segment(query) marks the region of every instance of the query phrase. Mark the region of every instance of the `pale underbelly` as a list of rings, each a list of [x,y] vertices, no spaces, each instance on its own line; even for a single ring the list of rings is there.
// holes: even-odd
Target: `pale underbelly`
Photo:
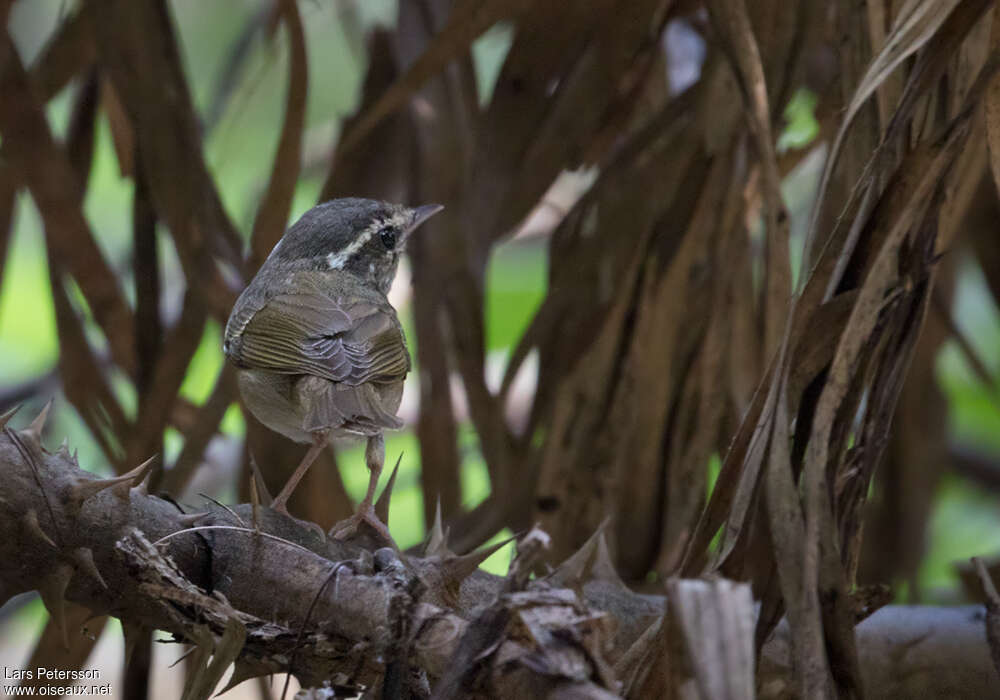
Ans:
[[[311,428],[329,430],[329,440],[357,439],[376,434],[386,428],[401,427],[381,424],[378,419],[368,420],[364,415],[324,421],[318,426],[314,417],[307,416],[308,408],[302,392],[321,383],[336,393],[338,387],[346,391],[355,391],[356,387],[349,387],[318,378],[298,375],[287,375],[257,370],[239,370],[238,375],[239,388],[245,403],[257,419],[270,429],[300,443],[312,443],[314,433]],[[402,382],[397,386],[389,386],[376,391],[374,396],[378,397],[381,410],[393,416],[398,408],[402,392]]]

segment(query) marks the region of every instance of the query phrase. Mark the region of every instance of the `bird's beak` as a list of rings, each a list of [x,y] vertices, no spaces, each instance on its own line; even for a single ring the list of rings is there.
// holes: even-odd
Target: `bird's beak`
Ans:
[[[428,219],[439,212],[444,209],[444,206],[439,204],[428,204],[417,207],[413,209],[413,218],[411,223],[405,230],[403,236],[404,241],[423,223]]]

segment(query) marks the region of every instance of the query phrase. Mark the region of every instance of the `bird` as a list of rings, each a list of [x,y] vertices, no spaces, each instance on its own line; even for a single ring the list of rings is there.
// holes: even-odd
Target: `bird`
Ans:
[[[408,238],[424,222],[444,208],[437,204],[412,207],[364,198],[340,198],[315,205],[288,228],[233,306],[224,334],[223,354],[237,368],[238,386],[245,406],[268,428],[310,448],[270,506],[287,515],[287,500],[318,455],[331,441],[353,438],[366,439],[365,462],[370,474],[366,495],[353,516],[335,528],[334,537],[346,537],[365,521],[388,541],[393,541],[374,511],[373,497],[385,456],[384,431],[404,427],[396,415],[411,362],[403,329],[387,297]]]

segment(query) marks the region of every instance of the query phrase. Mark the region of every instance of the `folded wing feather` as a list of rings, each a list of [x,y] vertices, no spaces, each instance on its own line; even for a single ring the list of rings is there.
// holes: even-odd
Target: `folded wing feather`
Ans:
[[[280,294],[270,299],[253,317],[243,330],[241,359],[247,366],[287,374],[306,374],[320,377],[339,384],[358,386],[368,383],[383,384],[401,381],[409,370],[410,362],[402,331],[391,307],[379,304],[372,300],[359,300],[344,304],[318,288],[313,287],[306,290]]]

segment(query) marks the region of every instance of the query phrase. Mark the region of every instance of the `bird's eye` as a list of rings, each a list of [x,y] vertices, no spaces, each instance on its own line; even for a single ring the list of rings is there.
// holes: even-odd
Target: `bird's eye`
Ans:
[[[382,242],[388,250],[394,250],[396,243],[396,232],[394,228],[387,226],[380,229],[379,234]]]

